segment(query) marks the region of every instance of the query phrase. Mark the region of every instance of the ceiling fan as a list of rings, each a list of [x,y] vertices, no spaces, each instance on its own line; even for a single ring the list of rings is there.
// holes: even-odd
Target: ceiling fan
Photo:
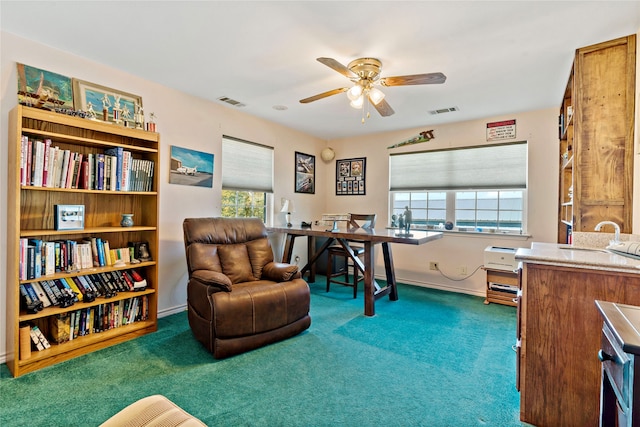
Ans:
[[[384,99],[385,94],[375,86],[383,86],[387,87],[394,86],[430,84],[443,84],[447,77],[441,72],[390,77],[380,78],[382,62],[375,58],[360,58],[352,61],[346,66],[331,58],[321,57],[316,60],[345,76],[355,84],[351,88],[343,87],[325,92],[300,100],[300,103],[305,104],[337,94],[345,92],[351,101],[350,106],[358,109],[363,108],[364,102],[369,101],[375,108],[381,116],[390,116],[395,112]]]

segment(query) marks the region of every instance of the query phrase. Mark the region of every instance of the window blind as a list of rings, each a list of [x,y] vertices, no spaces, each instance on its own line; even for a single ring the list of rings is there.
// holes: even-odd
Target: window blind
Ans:
[[[263,145],[246,141],[223,135],[222,146],[222,188],[226,190],[254,191],[271,193],[273,190],[273,148]]]
[[[522,142],[466,148],[438,150],[410,153],[391,154],[389,159],[390,175],[390,191],[448,190],[483,189],[526,189],[527,165],[527,142]]]

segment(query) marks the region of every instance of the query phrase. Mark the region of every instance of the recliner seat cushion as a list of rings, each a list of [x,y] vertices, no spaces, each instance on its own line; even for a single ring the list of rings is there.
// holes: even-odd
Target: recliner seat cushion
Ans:
[[[277,283],[268,281],[241,283],[233,284],[233,293],[220,292],[212,295],[213,305],[215,335],[219,338],[227,338],[245,336],[277,329],[307,316],[310,299],[307,283],[301,279],[295,279],[288,282]]]

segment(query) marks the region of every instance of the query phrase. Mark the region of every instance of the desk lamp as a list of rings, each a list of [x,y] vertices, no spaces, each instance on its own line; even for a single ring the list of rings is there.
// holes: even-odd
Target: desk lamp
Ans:
[[[284,203],[280,212],[286,212],[286,219],[287,227],[292,227],[291,218],[291,213],[296,211],[295,210],[295,209],[293,201],[288,199],[285,199]]]

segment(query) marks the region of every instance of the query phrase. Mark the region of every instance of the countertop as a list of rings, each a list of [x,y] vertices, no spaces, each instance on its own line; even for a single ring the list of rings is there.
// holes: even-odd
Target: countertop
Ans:
[[[579,268],[640,274],[640,260],[619,255],[608,252],[603,249],[579,247],[554,243],[545,243],[533,242],[530,249],[526,248],[522,248],[518,249],[515,256],[516,260],[523,262]]]

